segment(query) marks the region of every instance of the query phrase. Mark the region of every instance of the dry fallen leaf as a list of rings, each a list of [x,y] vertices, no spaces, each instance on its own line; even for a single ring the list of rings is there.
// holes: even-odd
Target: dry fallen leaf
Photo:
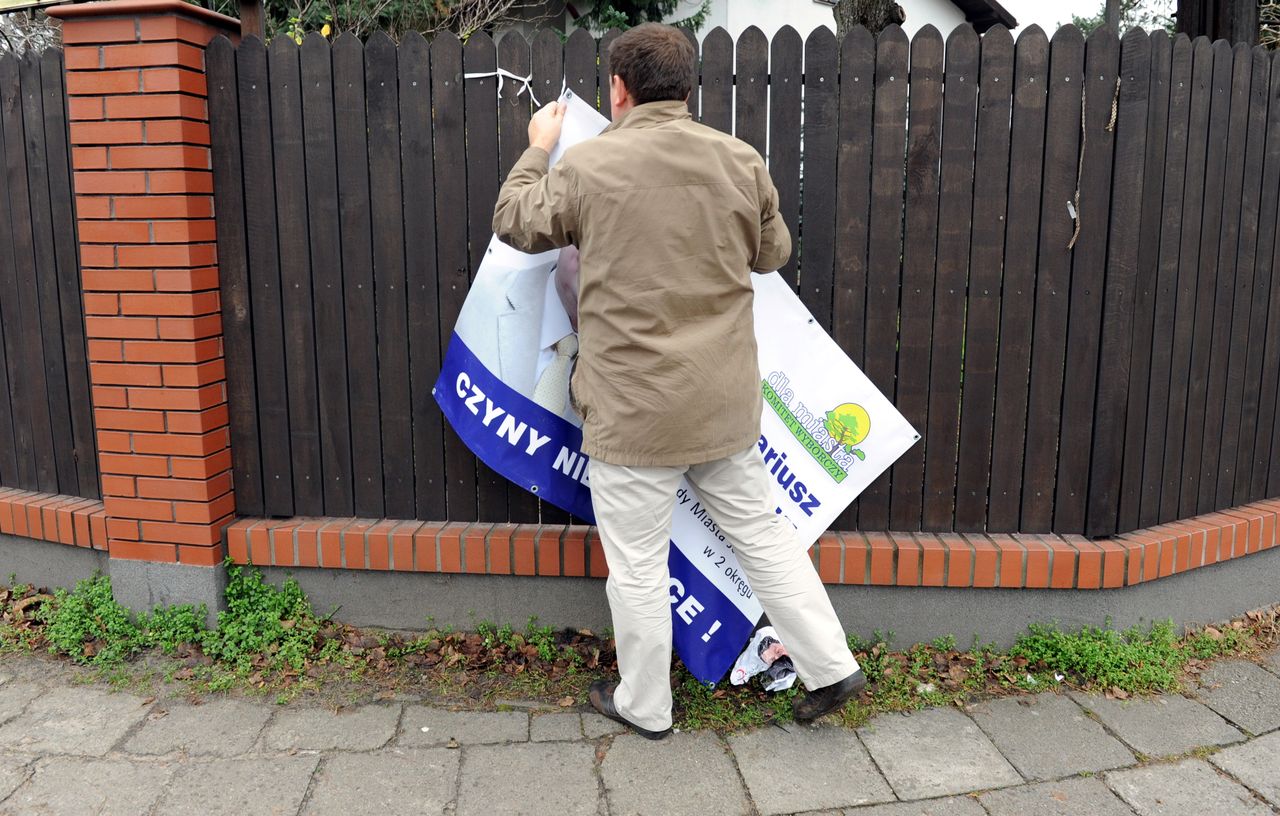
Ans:
[[[558,701],[559,707],[569,707],[573,706],[575,702],[573,696],[566,696]]]

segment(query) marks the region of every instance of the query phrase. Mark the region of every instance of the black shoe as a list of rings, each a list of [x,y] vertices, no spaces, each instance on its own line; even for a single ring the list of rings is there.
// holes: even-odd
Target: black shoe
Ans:
[[[796,699],[793,704],[793,717],[800,722],[810,722],[839,709],[849,700],[855,697],[865,688],[866,679],[862,670],[858,669],[853,674],[834,684],[808,692],[803,696]]]
[[[661,740],[670,734],[672,730],[670,727],[660,731],[653,731],[642,728],[629,721],[619,714],[614,705],[613,696],[618,684],[608,682],[604,680],[595,680],[589,688],[589,699],[594,708],[601,714],[627,726],[644,738],[652,740]]]

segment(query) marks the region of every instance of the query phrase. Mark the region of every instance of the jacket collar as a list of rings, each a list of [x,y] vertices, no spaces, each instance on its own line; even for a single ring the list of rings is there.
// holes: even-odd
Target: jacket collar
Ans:
[[[630,110],[624,117],[611,123],[607,130],[611,131],[621,129],[644,128],[681,120],[690,120],[691,116],[685,101],[658,101],[639,105]]]

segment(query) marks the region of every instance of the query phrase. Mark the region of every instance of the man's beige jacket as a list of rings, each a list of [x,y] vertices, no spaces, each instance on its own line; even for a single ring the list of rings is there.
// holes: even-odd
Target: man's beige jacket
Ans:
[[[572,147],[548,174],[548,153],[531,146],[517,162],[501,190],[493,221],[494,232],[513,247],[531,253],[574,244],[580,249],[579,356],[572,381],[572,396],[583,417],[583,452],[612,464],[632,466],[694,465],[742,451],[758,440],[762,400],[753,323],[751,271],[770,272],[786,262],[792,249],[789,233],[778,212],[777,191],[759,154],[748,144],[692,121],[683,102],[655,102],[638,106],[600,135]]]

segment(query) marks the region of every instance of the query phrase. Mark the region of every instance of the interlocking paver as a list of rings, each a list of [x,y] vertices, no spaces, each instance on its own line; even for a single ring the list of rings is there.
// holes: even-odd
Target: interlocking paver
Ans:
[[[722,743],[710,732],[685,732],[674,734],[661,741],[654,742],[632,734],[625,734],[615,738],[601,766],[611,816],[659,814],[666,816],[702,816],[713,813],[723,816],[750,813],[750,807],[731,760]]]
[[[1223,660],[1213,664],[1199,677],[1200,687],[1195,694],[1199,699],[1229,721],[1253,734],[1260,734],[1280,728],[1280,678],[1251,662],[1242,660]]]
[[[371,750],[385,745],[394,737],[401,707],[377,704],[344,709],[336,713],[326,708],[303,708],[279,711],[263,733],[262,742],[269,751],[284,751],[297,749],[328,750]]]
[[[0,684],[0,723],[6,722],[19,715],[29,703],[45,691],[44,687],[37,684],[25,681],[12,679]]]
[[[979,798],[991,816],[1132,816],[1132,811],[1097,778],[1075,778],[1040,783],[981,794]]]
[[[763,816],[894,801],[893,792],[873,765],[867,752],[852,731],[839,727],[815,727],[792,726],[787,728],[768,727],[729,738],[729,743],[756,807]]]
[[[89,759],[77,757],[50,757],[36,761],[31,778],[0,805],[0,814],[116,814],[123,816],[146,813],[164,791],[177,766],[172,763],[146,763],[114,759]],[[92,780],[95,784],[85,784],[86,780]]]
[[[966,796],[953,796],[944,798],[868,806],[845,810],[845,816],[986,816],[986,812],[974,798]]]
[[[128,694],[118,694],[91,687],[53,689],[31,701],[23,713],[0,728],[0,744],[12,750],[37,753],[103,755],[148,713],[149,705],[141,698]]]
[[[1081,710],[1078,705],[1066,696],[1049,693],[1032,696],[997,699],[977,704],[968,712],[992,740],[1003,755],[1026,778],[1036,780],[1055,779],[1083,771],[1099,771],[1132,764],[1136,761],[1132,753]]]
[[[1107,784],[1141,816],[1204,816],[1208,814],[1230,814],[1234,816],[1272,816],[1271,809],[1255,798],[1242,786],[1218,774],[1205,762],[1194,758],[1174,763],[1160,763],[1111,772],[1106,775]]]
[[[1280,677],[1280,648],[1272,650],[1269,654],[1265,656],[1264,661],[1265,666],[1275,674]]]
[[[1271,802],[1273,806],[1280,808],[1280,731],[1256,739],[1246,744],[1229,747],[1210,757],[1210,762],[1233,776]]]
[[[1198,747],[1229,744],[1243,740],[1244,735],[1224,721],[1219,715],[1203,705],[1176,694],[1125,700],[1111,700],[1103,696],[1071,692],[1072,698],[1083,707],[1097,715],[1100,721],[1132,748],[1150,757],[1157,757],[1184,754]]]
[[[124,750],[141,755],[157,755],[180,751],[192,755],[234,756],[250,751],[272,712],[260,703],[227,698],[215,699],[195,705],[179,701],[159,703],[147,716],[141,728],[125,742]]]
[[[192,760],[182,764],[152,816],[244,816],[248,814],[296,814],[303,801],[310,781],[320,759],[318,755],[239,758],[201,761]]]
[[[454,797],[460,751],[444,749],[403,749],[397,748],[371,753],[340,754],[325,760],[316,772],[311,794],[303,811],[304,816],[347,816],[360,813],[378,814],[384,816],[439,814]]]
[[[496,814],[531,816],[597,816],[602,806],[594,769],[595,753],[593,745],[583,742],[574,743],[563,742],[478,746],[467,749],[462,760],[456,816],[492,816]]]
[[[930,709],[905,715],[894,714],[879,716],[857,732],[899,798],[904,799],[926,798],[1019,784],[1023,779],[970,719],[954,709]]]
[[[469,745],[527,741],[529,737],[529,716],[519,712],[456,712],[419,705],[407,705],[404,711],[401,730],[397,743],[402,746],[425,747],[447,745],[451,739],[460,744]]]
[[[537,742],[550,741],[579,740],[583,738],[580,715],[573,713],[550,713],[533,716],[530,723],[530,739]]]

